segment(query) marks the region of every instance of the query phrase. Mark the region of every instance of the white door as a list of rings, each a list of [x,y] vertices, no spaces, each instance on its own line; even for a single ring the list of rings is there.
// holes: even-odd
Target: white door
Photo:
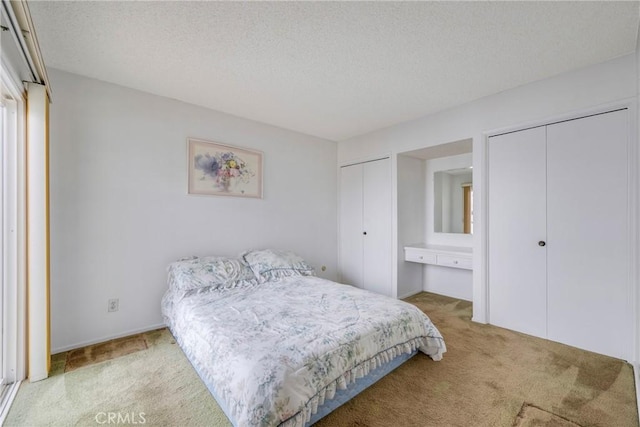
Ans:
[[[392,297],[391,282],[391,172],[389,158],[342,167],[340,175],[340,265],[342,282]]]
[[[548,181],[547,194],[548,216],[548,338],[581,348],[629,360],[632,355],[631,338],[632,313],[629,283],[629,241],[627,148],[628,128],[628,110],[622,110],[547,126],[547,144],[548,156],[547,167]]]
[[[363,164],[357,164],[349,166],[342,167],[340,173],[340,245],[340,261],[341,279],[343,283],[363,288],[363,172]]]
[[[391,236],[391,172],[389,159],[383,159],[363,164],[363,227],[362,232],[363,242],[363,283],[365,289],[392,297],[391,284],[391,255],[392,251]]]
[[[489,323],[540,337],[546,337],[546,246],[541,246],[546,240],[545,212],[546,208],[546,177],[545,126],[491,137],[488,144],[489,162],[488,176],[489,186],[488,238],[489,244],[488,260],[489,304]]]

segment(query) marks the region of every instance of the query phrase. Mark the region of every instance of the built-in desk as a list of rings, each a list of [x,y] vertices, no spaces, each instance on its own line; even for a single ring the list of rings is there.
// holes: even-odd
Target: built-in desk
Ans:
[[[464,247],[445,246],[437,245],[414,244],[405,246],[405,260],[411,262],[436,265],[448,267],[472,270],[472,248]]]

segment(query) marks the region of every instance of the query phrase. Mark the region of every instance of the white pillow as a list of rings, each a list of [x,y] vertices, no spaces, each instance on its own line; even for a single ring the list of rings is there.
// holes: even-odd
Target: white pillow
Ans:
[[[303,258],[292,252],[274,249],[266,249],[264,250],[256,250],[243,253],[241,257],[248,265],[260,282],[264,282],[278,279],[283,277],[296,276],[314,276],[315,272],[312,266],[307,263]]]
[[[258,283],[252,271],[248,266],[244,264],[238,259],[222,257],[203,257],[194,259],[175,262],[169,265],[169,286],[175,290],[179,290],[184,291],[208,287],[216,289],[219,288],[231,288],[241,285]]]

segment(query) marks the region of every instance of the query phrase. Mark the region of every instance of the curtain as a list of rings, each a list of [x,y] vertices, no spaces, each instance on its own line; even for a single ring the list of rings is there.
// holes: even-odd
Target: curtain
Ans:
[[[50,366],[49,270],[49,153],[48,122],[49,101],[45,85],[28,82],[27,87],[27,271],[28,313],[28,376],[30,381],[36,381],[47,378]]]

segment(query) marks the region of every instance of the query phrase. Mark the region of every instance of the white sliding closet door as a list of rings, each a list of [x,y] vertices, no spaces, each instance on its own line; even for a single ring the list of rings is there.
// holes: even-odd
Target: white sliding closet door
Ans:
[[[557,341],[593,351],[623,358],[631,354],[631,296],[629,292],[629,241],[627,148],[628,144],[628,111],[622,110],[547,126],[548,222],[548,338]]]
[[[341,280],[345,283],[392,297],[391,262],[391,174],[389,158],[341,167],[340,178],[340,258]]]
[[[546,183],[545,164],[546,160],[545,137],[545,126],[492,137],[489,142],[489,288],[490,323],[536,336],[546,336],[546,246],[540,246],[538,242],[546,240]]]
[[[364,163],[363,214],[364,266],[363,270],[364,288],[371,291],[389,296],[391,296],[391,200],[391,177],[390,162],[386,159]]]
[[[489,189],[488,267],[490,323],[610,356],[631,360],[633,355],[633,314],[631,280],[628,156],[629,138],[628,109],[550,124],[489,138]]]
[[[363,171],[362,164],[358,164],[341,168],[340,185],[340,257],[341,279],[343,283],[350,284],[359,287],[363,287],[363,241],[362,237],[363,225]]]

